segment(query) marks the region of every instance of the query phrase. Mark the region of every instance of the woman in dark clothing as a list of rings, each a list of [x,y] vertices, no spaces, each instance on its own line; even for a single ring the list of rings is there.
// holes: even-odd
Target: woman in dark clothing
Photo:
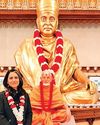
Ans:
[[[22,88],[23,84],[22,76],[21,76],[20,72],[19,72],[15,69],[11,69],[10,71],[9,69],[5,76],[3,83],[3,84],[6,89],[6,90],[0,93],[0,125],[31,125],[32,121],[32,113],[31,109],[30,100],[28,95],[24,89]]]

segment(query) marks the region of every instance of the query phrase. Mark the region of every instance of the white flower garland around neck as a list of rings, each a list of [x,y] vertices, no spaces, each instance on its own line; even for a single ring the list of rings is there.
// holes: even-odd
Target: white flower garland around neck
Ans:
[[[17,109],[17,107],[12,96],[8,93],[10,92],[6,90],[5,95],[7,99],[9,105],[13,112],[13,113],[15,116],[17,120],[17,125],[23,125],[23,116],[25,101],[25,96],[22,95],[20,98],[19,109]]]

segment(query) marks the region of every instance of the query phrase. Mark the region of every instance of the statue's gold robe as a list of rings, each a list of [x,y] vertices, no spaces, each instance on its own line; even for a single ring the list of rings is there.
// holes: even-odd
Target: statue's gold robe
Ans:
[[[68,92],[66,89],[67,86],[71,83],[78,83],[74,78],[73,76],[76,69],[79,68],[79,63],[77,58],[75,49],[72,43],[68,40],[64,40],[63,51],[62,61],[61,66],[59,70],[55,75],[55,77],[56,85],[60,87],[61,89],[61,90],[62,94],[64,94],[66,101],[66,103],[72,104],[89,103],[95,103],[97,100],[97,94],[90,94],[89,89],[87,90],[88,89],[84,86],[80,89],[76,90],[72,90]],[[38,61],[37,53],[36,52],[36,48],[34,44],[34,39],[26,39],[22,44],[16,53],[15,57],[17,66],[23,75],[24,77],[25,82],[32,86],[33,88],[35,85],[39,85],[40,81],[40,78],[42,71]],[[55,47],[56,45],[55,40],[52,40],[52,42],[48,43],[43,42],[42,45],[43,43],[44,54],[50,67],[52,66],[53,60],[55,56]],[[66,90],[64,91],[62,91],[62,90]]]
[[[62,95],[59,88],[58,87],[54,85],[53,87],[52,100],[50,111],[51,112],[46,112],[42,110],[41,103],[40,88],[39,86],[33,87],[33,89],[31,93],[30,94],[31,103],[33,114],[33,125],[39,125],[37,124],[42,123],[44,125],[53,125],[57,124],[58,125],[57,123],[62,123],[68,121],[69,121],[70,117],[71,119],[71,114],[69,109],[68,108],[65,104],[64,99],[63,101]],[[44,100],[45,108],[49,107],[48,106],[48,102],[50,93],[49,94],[50,90],[50,86],[44,86],[43,88],[44,96]]]

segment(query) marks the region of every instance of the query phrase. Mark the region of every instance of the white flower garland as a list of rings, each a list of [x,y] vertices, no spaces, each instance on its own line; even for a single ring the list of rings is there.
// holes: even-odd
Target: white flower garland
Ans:
[[[20,97],[19,110],[17,108],[14,101],[13,97],[9,95],[9,91],[6,91],[5,94],[9,104],[10,108],[12,109],[13,113],[15,116],[17,120],[17,125],[23,125],[23,115],[25,102],[25,96],[22,96]]]

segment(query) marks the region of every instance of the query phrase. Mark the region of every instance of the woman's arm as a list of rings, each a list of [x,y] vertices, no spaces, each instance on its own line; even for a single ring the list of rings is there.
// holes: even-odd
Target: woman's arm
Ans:
[[[30,101],[29,95],[27,93],[26,97],[27,95],[26,104],[27,102],[27,107],[26,111],[27,110],[26,112],[26,116],[25,119],[26,117],[25,121],[25,125],[31,125],[32,123],[32,111]]]
[[[0,95],[0,124],[3,125],[10,125],[10,124],[6,117],[5,118],[4,105],[3,95],[4,97],[3,92],[1,92]]]

